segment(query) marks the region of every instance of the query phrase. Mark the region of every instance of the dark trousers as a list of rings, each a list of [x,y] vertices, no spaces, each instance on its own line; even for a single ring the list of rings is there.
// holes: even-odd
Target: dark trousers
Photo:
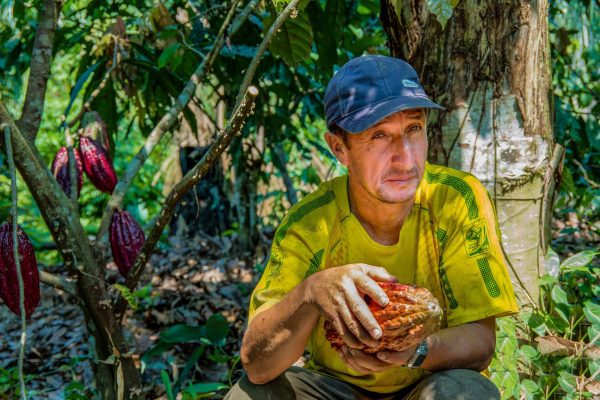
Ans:
[[[394,399],[417,400],[499,400],[501,395],[495,385],[482,375],[472,370],[460,369],[447,370],[434,373],[413,386],[392,394],[380,394],[371,392],[333,377],[298,367],[291,367],[284,373],[272,381],[262,385],[252,384],[245,375],[232,388],[226,396],[224,400],[245,400],[249,399],[266,400],[294,400],[298,399],[341,400],[390,400]]]

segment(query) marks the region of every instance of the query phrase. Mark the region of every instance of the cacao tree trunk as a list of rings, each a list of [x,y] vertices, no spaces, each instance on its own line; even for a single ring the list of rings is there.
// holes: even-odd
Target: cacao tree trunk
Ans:
[[[429,162],[450,166],[472,173],[485,184],[496,206],[505,251],[518,297],[523,304],[538,302],[537,278],[544,272],[544,261],[549,239],[548,229],[554,190],[554,181],[563,149],[555,145],[551,124],[551,100],[547,11],[547,1],[507,0],[487,2],[472,0],[460,0],[444,28],[423,0],[381,0],[381,20],[389,38],[389,47],[392,55],[406,60],[415,67],[428,94],[448,109],[444,112],[430,114],[429,126]]]

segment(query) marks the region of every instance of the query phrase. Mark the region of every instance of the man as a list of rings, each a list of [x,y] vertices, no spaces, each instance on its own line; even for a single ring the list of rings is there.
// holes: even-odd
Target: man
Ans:
[[[328,131],[325,138],[333,154],[348,170],[348,174],[325,183],[292,208],[276,232],[268,265],[252,296],[249,325],[243,339],[241,359],[247,373],[225,398],[282,399],[382,399],[386,398],[457,399],[479,399],[500,398],[497,388],[478,372],[487,369],[495,348],[495,318],[518,311],[499,241],[496,217],[487,192],[477,179],[466,173],[427,163],[426,109],[442,109],[427,97],[413,68],[401,60],[383,56],[363,56],[349,61],[333,77],[326,90],[325,107]],[[362,343],[374,347],[382,332],[364,300],[366,294],[383,306],[389,301],[376,281],[394,281],[429,288],[445,310],[441,329],[419,345],[405,351],[368,354],[356,349]],[[346,345],[337,353],[326,340],[323,325],[328,319],[342,336]],[[303,353],[307,346],[311,356],[304,368],[290,367]]]

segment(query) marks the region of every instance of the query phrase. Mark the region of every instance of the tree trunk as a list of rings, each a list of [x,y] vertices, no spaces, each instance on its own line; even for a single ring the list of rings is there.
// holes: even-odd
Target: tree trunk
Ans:
[[[504,248],[519,299],[524,304],[538,302],[537,278],[544,272],[545,253],[550,239],[547,231],[554,192],[554,178],[563,148],[555,145],[551,127],[549,50],[546,1],[507,0],[490,2],[460,0],[444,29],[423,0],[381,0],[381,20],[389,38],[389,47],[393,56],[405,59],[415,67],[428,94],[448,109],[444,112],[431,114],[429,125],[429,160],[434,163],[446,165],[472,173],[482,181],[492,196],[498,214]]]

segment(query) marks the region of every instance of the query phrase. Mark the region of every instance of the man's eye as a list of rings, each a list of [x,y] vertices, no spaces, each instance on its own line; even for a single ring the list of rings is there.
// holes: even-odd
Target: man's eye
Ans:
[[[414,133],[414,132],[418,132],[422,130],[422,127],[419,125],[415,125],[409,128],[409,132]]]
[[[376,139],[383,138],[384,136],[384,134],[382,133],[375,133],[372,137],[372,139]]]

